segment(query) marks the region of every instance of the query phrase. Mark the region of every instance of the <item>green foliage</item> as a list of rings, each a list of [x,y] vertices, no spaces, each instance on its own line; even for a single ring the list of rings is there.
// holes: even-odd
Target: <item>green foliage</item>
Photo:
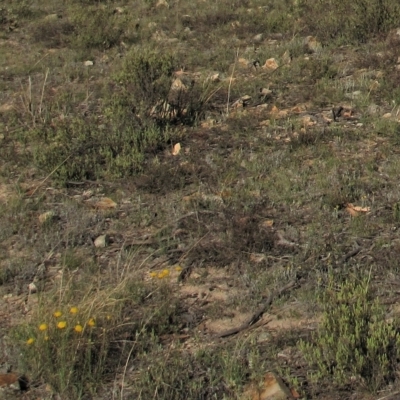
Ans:
[[[331,0],[327,1],[315,0],[310,1],[301,1],[300,6],[302,13],[302,18],[310,33],[317,36],[323,40],[329,41],[333,39],[338,39],[346,43],[363,42],[372,37],[385,32],[399,25],[400,21],[400,4],[395,0],[356,0],[350,3],[339,0]]]
[[[74,10],[70,18],[71,23],[74,26],[75,34],[72,40],[72,45],[81,49],[88,49],[92,48],[105,49],[112,47],[118,43],[123,32],[123,21],[112,11],[114,11],[112,7],[86,6],[78,11]]]
[[[131,175],[142,169],[145,158],[145,153],[152,150],[156,150],[165,143],[169,133],[161,131],[156,125],[150,126],[141,129],[126,121],[119,124],[114,120],[109,121],[108,125],[100,124],[97,120],[81,118],[76,118],[68,121],[63,121],[56,126],[46,125],[34,130],[33,134],[36,139],[34,147],[34,158],[37,166],[51,173],[61,183],[71,180],[106,178],[117,178]]]
[[[353,280],[346,280],[336,291],[337,286],[331,277],[328,287],[321,297],[324,312],[318,331],[313,337],[312,343],[301,341],[299,345],[307,361],[314,371],[311,376],[317,381],[325,381],[331,379],[340,386],[351,385],[359,381],[374,393],[394,377],[397,361],[399,356],[400,336],[397,328],[393,322],[386,321],[384,308],[379,304],[377,299],[373,300],[372,294],[369,288],[369,281],[365,279],[358,283]]]
[[[139,373],[135,384],[135,398],[142,400],[152,398],[157,392],[157,398],[182,400],[191,399],[225,399],[236,398],[237,393],[240,393],[243,386],[248,380],[249,375],[253,378],[260,378],[260,373],[263,369],[263,363],[259,356],[256,342],[242,341],[222,347],[212,346],[193,352],[188,352],[176,347],[165,355],[161,348],[155,348],[147,354],[143,354],[141,361],[150,366]]]
[[[114,80],[118,83],[125,94],[129,94],[134,103],[135,107],[140,111],[148,110],[155,105],[157,101],[166,100],[172,83],[172,74],[176,67],[176,61],[172,55],[158,50],[154,51],[145,49],[133,48],[125,57],[122,67],[114,76]]]

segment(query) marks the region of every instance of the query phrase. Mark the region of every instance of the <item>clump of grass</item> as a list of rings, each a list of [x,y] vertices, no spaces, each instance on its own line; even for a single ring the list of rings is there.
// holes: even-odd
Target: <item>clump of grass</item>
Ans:
[[[371,291],[369,279],[358,281],[350,278],[338,286],[331,277],[327,288],[320,298],[324,312],[318,331],[313,335],[311,344],[301,340],[299,346],[312,370],[310,374],[311,378],[319,383],[333,381],[341,387],[348,386],[362,385],[372,392],[375,392],[394,379],[399,355],[400,337],[398,326],[395,322],[386,321],[384,308],[380,304]]]
[[[116,312],[115,307],[105,305],[95,310],[86,304],[82,304],[82,308],[75,306],[61,306],[52,310],[49,304],[43,304],[30,324],[18,327],[14,333],[15,337],[19,340],[23,361],[26,365],[28,370],[34,373],[40,373],[42,379],[52,386],[53,390],[59,393],[73,395],[80,399],[84,392],[93,390],[105,373],[109,355],[112,345],[112,335],[115,322]]]
[[[398,26],[400,22],[399,12],[400,6],[396,0],[356,0],[350,4],[335,0],[323,3],[317,0],[313,1],[298,1],[301,10],[302,18],[307,29],[310,34],[316,35],[326,42],[337,40],[345,43],[364,42],[370,38],[386,32],[390,29]]]

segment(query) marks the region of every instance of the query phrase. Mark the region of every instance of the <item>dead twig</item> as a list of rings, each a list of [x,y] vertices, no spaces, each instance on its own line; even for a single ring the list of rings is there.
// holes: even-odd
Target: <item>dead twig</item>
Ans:
[[[223,332],[216,335],[217,338],[223,338],[234,335],[241,332],[256,323],[267,310],[275,299],[280,297],[281,295],[297,286],[298,284],[297,280],[293,280],[286,285],[274,292],[270,295],[262,306],[260,306],[258,310],[246,321],[240,326]]]

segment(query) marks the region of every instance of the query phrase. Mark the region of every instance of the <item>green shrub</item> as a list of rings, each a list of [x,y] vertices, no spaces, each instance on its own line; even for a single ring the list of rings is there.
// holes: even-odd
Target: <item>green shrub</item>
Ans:
[[[118,178],[131,175],[142,169],[146,153],[155,150],[164,145],[168,139],[168,131],[162,131],[155,125],[146,127],[141,129],[127,124],[119,129],[119,125],[113,125],[112,121],[107,125],[101,125],[98,120],[81,118],[76,118],[71,120],[61,122],[56,126],[46,125],[34,130],[33,134],[37,140],[34,146],[34,159],[37,166],[49,173],[53,172],[53,176],[61,185],[70,180],[109,178]]]
[[[337,288],[332,278],[327,289],[321,297],[324,313],[317,333],[313,335],[312,343],[300,342],[300,348],[313,371],[311,375],[313,379],[321,383],[332,379],[337,384],[342,386],[360,384],[367,387],[370,391],[375,392],[387,383],[395,378],[397,359],[400,354],[400,335],[395,323],[386,321],[384,310],[376,298],[374,301],[367,278],[359,282],[348,280]]]
[[[325,1],[317,0],[305,1],[298,2],[302,12],[302,19],[310,34],[317,35],[321,40],[328,41],[334,39],[338,39],[346,43],[363,42],[374,36],[387,32],[389,29],[397,27],[400,23],[400,4],[395,0],[356,0],[350,3],[339,0],[331,0]]]
[[[92,48],[105,49],[112,47],[119,43],[123,30],[123,24],[118,20],[119,16],[115,14],[113,8],[109,7],[91,6],[86,6],[78,11],[74,11],[69,19],[74,27],[75,34],[71,44],[81,49],[88,49]]]

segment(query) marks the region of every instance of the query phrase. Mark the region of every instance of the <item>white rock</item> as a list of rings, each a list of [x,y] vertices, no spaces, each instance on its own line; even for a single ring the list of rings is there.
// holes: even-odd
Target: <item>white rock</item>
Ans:
[[[88,60],[84,62],[84,66],[93,66],[94,65],[93,61],[89,60]]]
[[[99,248],[103,248],[107,246],[108,240],[108,236],[106,235],[102,235],[98,237],[97,237],[94,242],[95,247]]]

